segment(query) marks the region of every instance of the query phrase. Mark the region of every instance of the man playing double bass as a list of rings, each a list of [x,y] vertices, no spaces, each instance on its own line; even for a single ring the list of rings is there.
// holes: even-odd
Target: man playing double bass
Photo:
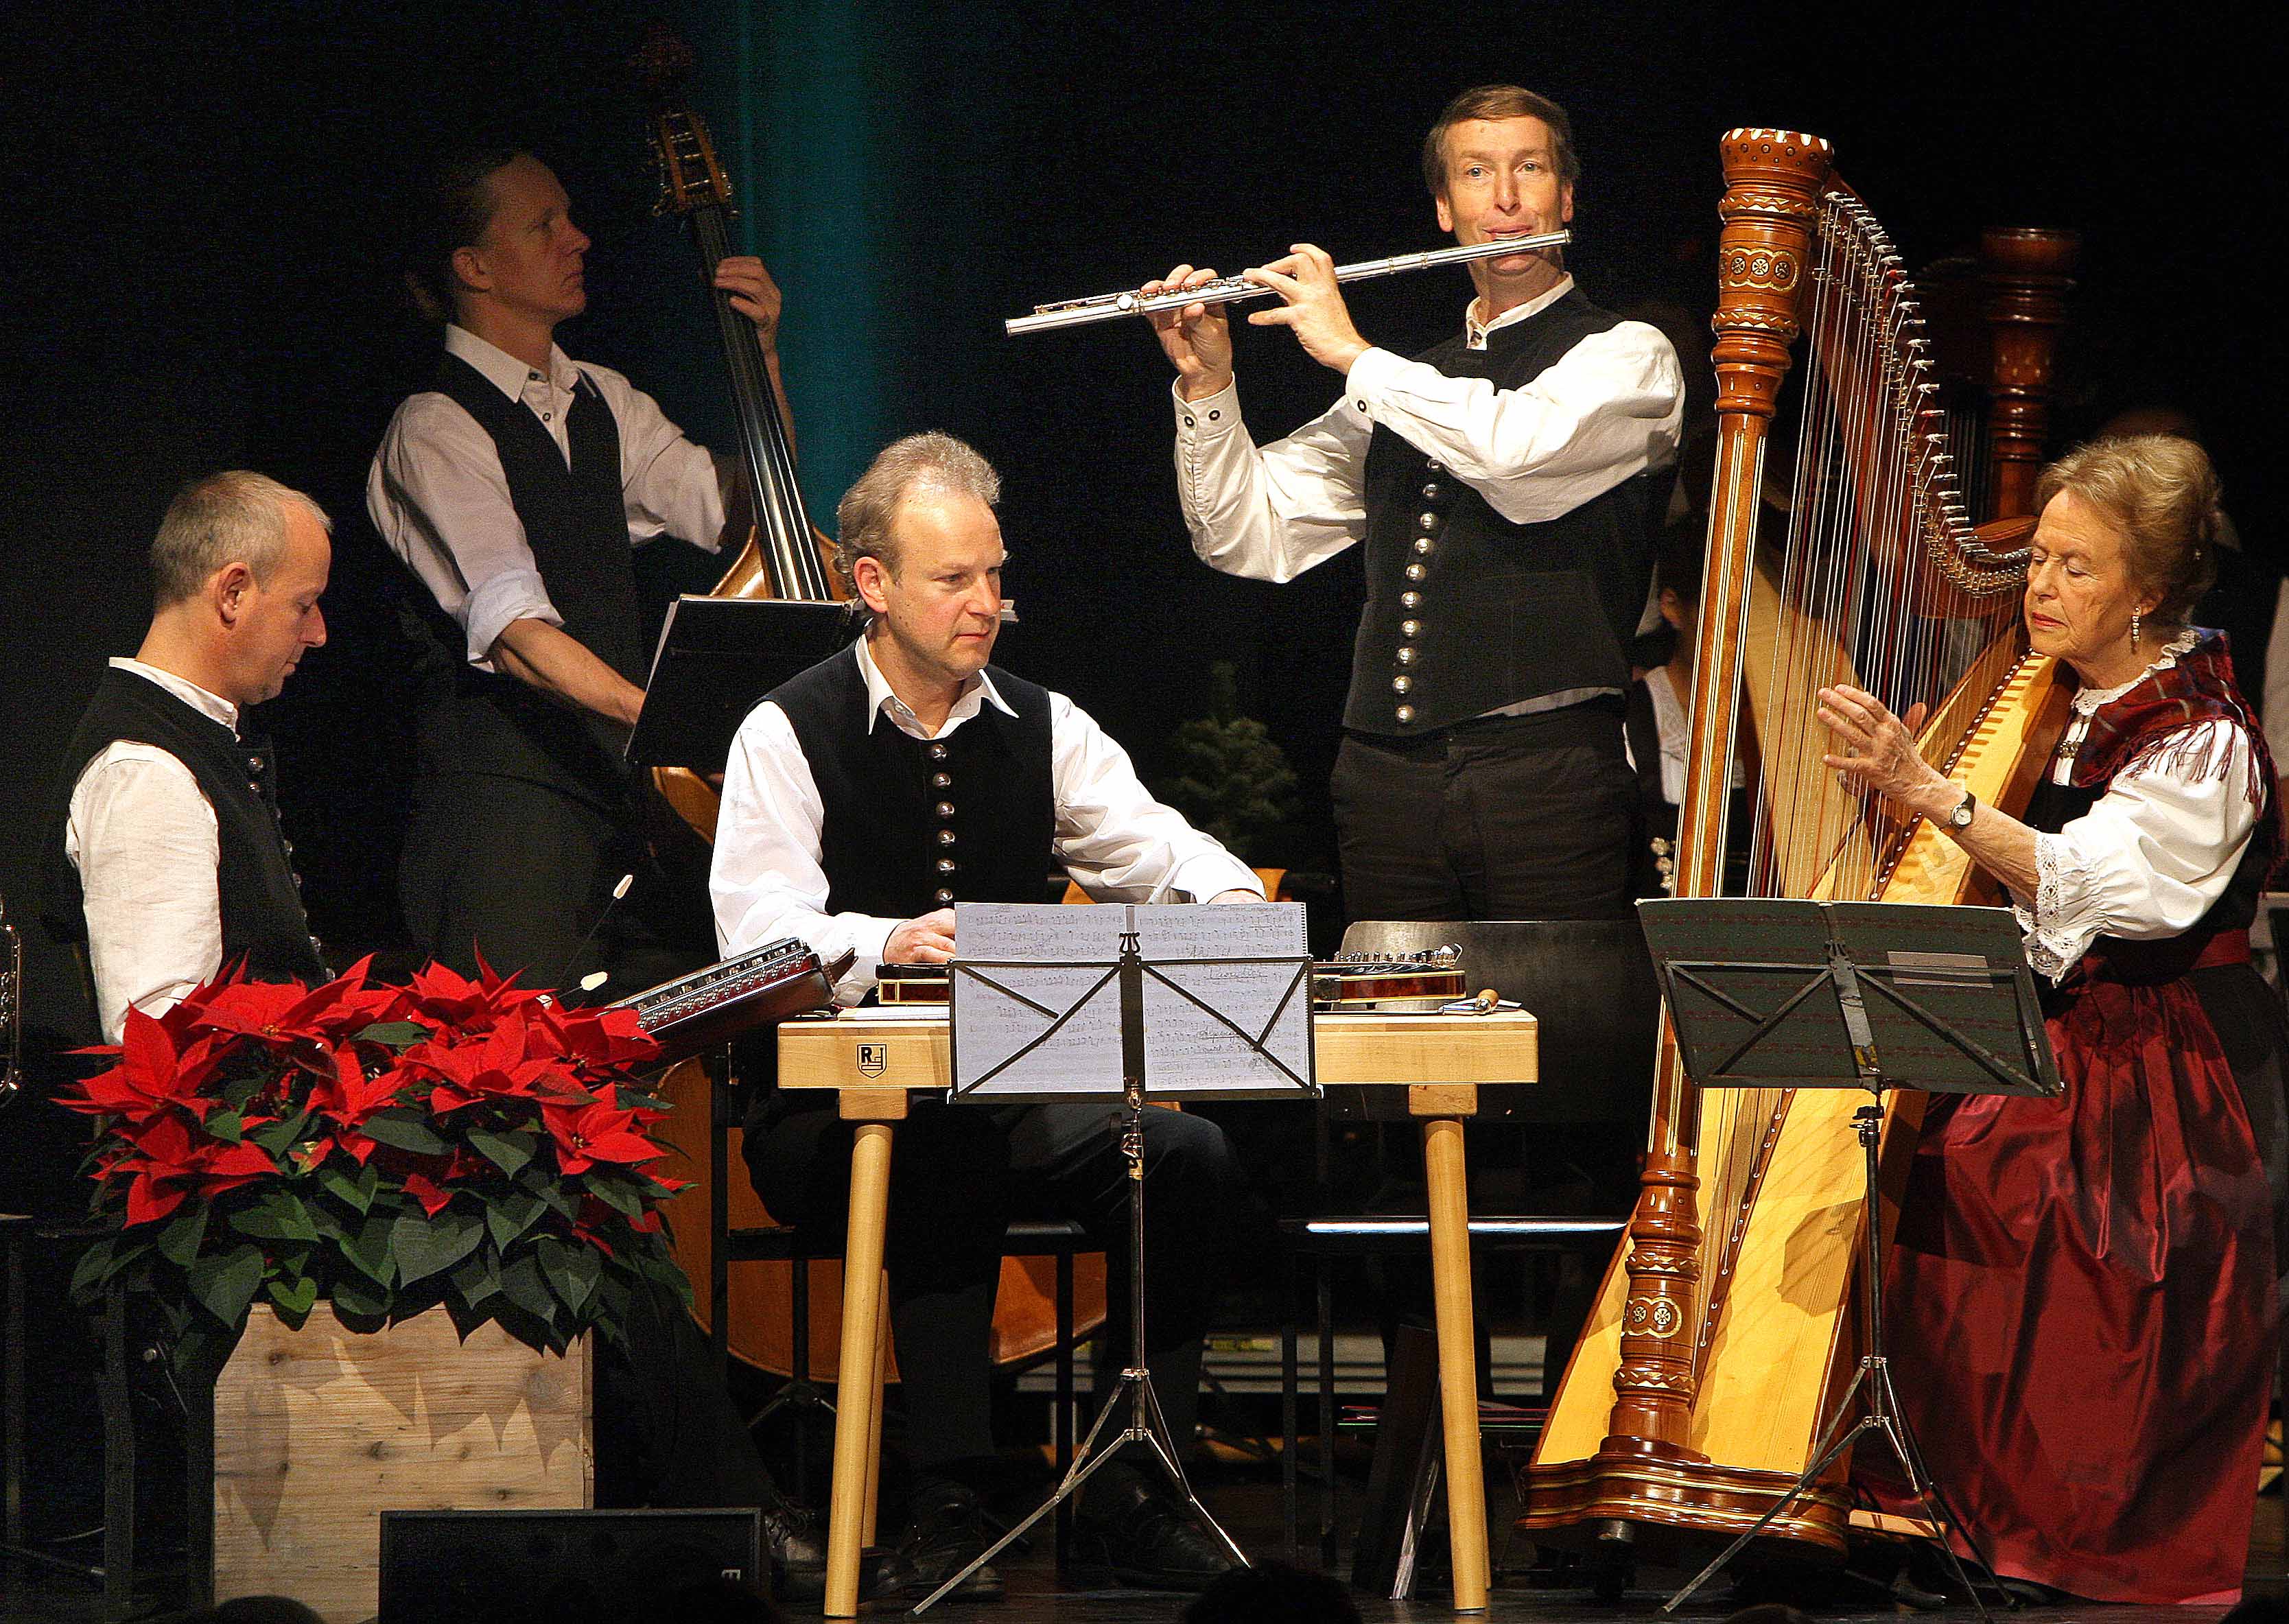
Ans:
[[[447,324],[437,378],[399,407],[369,472],[368,507],[384,539],[419,578],[435,660],[422,708],[415,811],[399,880],[408,925],[436,958],[468,968],[473,943],[496,968],[559,986],[607,964],[624,992],[677,973],[705,957],[704,935],[679,953],[674,917],[634,830],[621,750],[643,704],[646,647],[631,550],[665,533],[714,552],[747,505],[734,464],[695,445],[619,372],[570,359],[554,342],[556,325],[585,310],[584,259],[588,247],[557,177],[528,153],[475,149],[442,163],[427,186],[409,278],[424,306]],[[714,283],[755,326],[776,386],[779,292],[757,259],[724,259]],[[581,963],[574,956],[621,875],[640,880]]]
[[[1326,252],[1301,243],[1286,258],[1245,274],[1282,299],[1249,322],[1289,328],[1310,356],[1345,378],[1335,407],[1287,438],[1256,448],[1241,421],[1228,322],[1220,306],[1196,305],[1151,318],[1175,368],[1179,498],[1199,556],[1225,572],[1281,582],[1364,540],[1368,588],[1332,784],[1348,914],[1354,919],[1553,919],[1624,916],[1630,908],[1633,782],[1622,750],[1628,643],[1643,607],[1682,421],[1682,384],[1676,355],[1658,330],[1604,313],[1581,295],[1555,250],[1472,261],[1476,293],[1459,334],[1412,361],[1369,345],[1353,324]],[[1572,220],[1578,164],[1565,110],[1531,91],[1494,84],[1457,96],[1427,135],[1423,164],[1440,227],[1464,244],[1555,231]],[[1209,281],[1215,273],[1179,265],[1145,294]]]

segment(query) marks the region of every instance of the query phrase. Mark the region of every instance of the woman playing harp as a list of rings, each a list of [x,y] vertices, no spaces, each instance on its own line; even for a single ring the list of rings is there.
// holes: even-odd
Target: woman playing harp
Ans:
[[[2094,1599],[2141,1603],[2227,1603],[2239,1595],[2263,1434],[2276,1318],[2274,1211],[2260,1148],[2279,1137],[2289,1016],[2251,966],[2246,927],[2282,846],[2272,763],[2216,633],[2184,627],[2184,617],[2213,577],[2217,481],[2203,451],[2185,440],[2144,436],[2086,445],[2045,472],[2023,605],[2030,641],[2078,678],[2070,724],[2022,820],[1978,804],[1918,753],[1910,728],[1862,688],[1839,684],[1819,692],[1832,748],[1822,759],[1848,784],[1949,831],[1976,864],[2008,889],[2046,991],[2046,1023],[2066,1090],[2057,1100],[1978,1095],[1934,1099],[1909,1177],[1885,1287],[1896,1383],[1935,1478],[2007,1576]],[[1907,1511],[1905,1493],[1870,1475],[1863,1485]]]

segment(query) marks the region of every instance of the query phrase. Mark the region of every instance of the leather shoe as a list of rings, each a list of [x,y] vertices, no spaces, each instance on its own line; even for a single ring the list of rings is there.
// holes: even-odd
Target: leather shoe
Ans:
[[[1200,1591],[1238,1564],[1224,1546],[1196,1521],[1189,1506],[1167,1489],[1134,1472],[1110,1467],[1092,1484],[1075,1525],[1076,1556],[1085,1567],[1092,1564],[1121,1584],[1146,1588],[1184,1591]]]
[[[818,1513],[781,1498],[761,1508],[765,1553],[773,1568],[775,1595],[784,1600],[817,1600],[824,1596],[825,1557],[824,1532]]]
[[[910,1501],[910,1524],[902,1540],[880,1571],[877,1594],[926,1597],[974,1560],[996,1537],[986,1524],[975,1493],[965,1485],[945,1480],[918,1485]],[[979,1568],[947,1596],[947,1600],[999,1600],[1004,1593],[1003,1580],[990,1564]]]

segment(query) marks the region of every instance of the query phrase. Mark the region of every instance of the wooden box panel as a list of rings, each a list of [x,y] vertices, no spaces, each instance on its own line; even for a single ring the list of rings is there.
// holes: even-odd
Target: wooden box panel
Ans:
[[[217,1600],[253,1594],[289,1595],[315,1608],[332,1624],[358,1624],[376,1614],[379,1512],[384,1509],[585,1509],[594,1502],[593,1339],[584,1338],[565,1358],[538,1352],[488,1324],[462,1343],[442,1308],[371,1335],[348,1333],[322,1302],[300,1332],[288,1332],[268,1310],[258,1308],[217,1384],[214,1398],[214,1551]]]

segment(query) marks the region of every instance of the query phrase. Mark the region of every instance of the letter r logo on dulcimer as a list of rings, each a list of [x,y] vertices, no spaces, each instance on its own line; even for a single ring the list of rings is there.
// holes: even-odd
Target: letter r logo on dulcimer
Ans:
[[[879,1077],[886,1068],[888,1057],[888,1044],[880,1042],[863,1042],[857,1045],[857,1069],[861,1075],[870,1078]]]

